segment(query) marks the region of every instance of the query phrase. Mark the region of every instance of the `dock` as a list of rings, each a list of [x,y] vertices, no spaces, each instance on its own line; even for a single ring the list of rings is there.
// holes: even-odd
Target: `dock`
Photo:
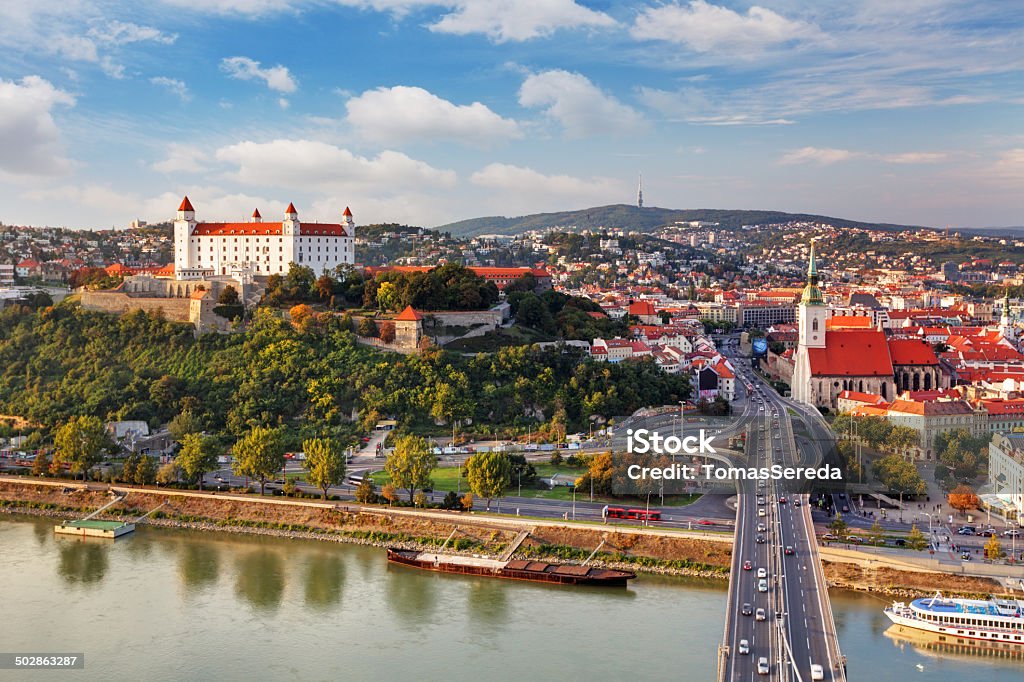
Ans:
[[[127,494],[115,494],[112,500],[98,509],[81,519],[73,521],[67,521],[54,527],[54,532],[58,534],[73,535],[84,537],[116,538],[131,532],[135,531],[135,522],[93,520],[96,516],[115,504],[122,501]]]
[[[74,535],[84,537],[116,538],[131,532],[135,531],[135,523],[116,521],[83,520],[68,521],[54,527],[54,532],[60,534]]]

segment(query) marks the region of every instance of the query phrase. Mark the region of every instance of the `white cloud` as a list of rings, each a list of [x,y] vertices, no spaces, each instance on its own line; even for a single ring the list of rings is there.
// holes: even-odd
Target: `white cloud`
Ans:
[[[607,14],[584,7],[571,0],[548,0],[524,2],[520,0],[464,0],[455,4],[454,11],[429,26],[431,31],[461,35],[477,33],[486,34],[493,42],[520,41],[551,35],[556,29],[590,27],[596,28],[613,26],[617,23]]]
[[[188,195],[196,210],[198,220],[213,221],[247,220],[251,216],[253,209],[258,209],[266,220],[283,219],[284,211],[288,203],[288,199],[272,199],[243,192],[228,191],[218,186],[200,185],[185,185],[174,191],[165,192],[141,201],[139,211],[140,215],[154,222],[172,219],[183,196]]]
[[[546,115],[560,123],[569,137],[577,137],[605,133],[627,133],[643,126],[643,118],[637,111],[604,92],[583,75],[562,70],[550,70],[541,73],[530,75],[524,82],[519,91],[519,103],[524,107],[543,108]]]
[[[907,152],[901,153],[884,155],[880,158],[889,163],[898,164],[927,164],[938,163],[947,159],[949,155],[943,152]]]
[[[815,163],[819,165],[829,165],[839,162],[855,159],[865,159],[900,165],[911,164],[930,164],[939,162],[947,159],[949,155],[943,152],[910,152],[886,154],[831,148],[822,148],[807,146],[787,153],[778,161],[782,165],[792,165],[808,163]]]
[[[188,101],[192,98],[185,83],[181,80],[163,76],[157,76],[149,79],[152,84],[162,87],[179,98],[183,103]]]
[[[137,204],[137,197],[111,188],[106,185],[91,183],[82,185],[70,184],[54,187],[50,186],[31,190],[25,192],[26,198],[34,202],[48,202],[57,201],[68,204],[109,212],[112,207],[117,207],[120,212],[129,213]]]
[[[177,34],[169,34],[149,26],[142,26],[132,23],[114,20],[105,22],[88,30],[88,35],[101,42],[119,45],[142,42],[154,42],[159,44],[172,45],[177,39]]]
[[[697,88],[686,88],[673,92],[653,88],[641,87],[638,92],[640,101],[672,121],[682,121],[695,124],[716,126],[789,125],[795,121],[789,118],[765,116],[761,112],[736,110],[734,101],[724,105],[712,101],[705,92]]]
[[[231,77],[241,80],[263,80],[268,88],[277,92],[286,93],[294,92],[298,86],[286,67],[279,65],[264,69],[258,61],[246,57],[236,56],[222,59],[220,68]]]
[[[396,86],[367,91],[346,101],[347,120],[360,135],[374,141],[389,144],[398,144],[410,141],[452,140],[480,147],[488,146],[494,142],[523,137],[518,125],[514,120],[501,117],[479,101],[468,105],[457,105],[418,87]]]
[[[264,143],[246,141],[217,149],[216,158],[220,161],[236,165],[238,170],[231,174],[235,180],[248,185],[267,187],[285,187],[299,189],[317,188],[328,191],[348,190],[353,186],[373,188],[382,195],[403,190],[453,186],[457,180],[454,171],[439,169],[395,151],[383,151],[373,158],[360,157],[345,149],[323,142],[301,139],[280,139]]]
[[[290,107],[290,103],[288,99],[282,97],[278,99],[278,104],[281,109],[287,109]]]
[[[196,146],[178,143],[169,143],[167,147],[167,157],[151,166],[154,170],[165,173],[181,172],[186,173],[198,173],[209,159],[209,155],[202,149]]]
[[[55,175],[68,171],[72,163],[64,156],[60,137],[60,132],[51,113],[56,106],[74,106],[75,100],[72,95],[55,87],[47,81],[37,76],[28,76],[17,82],[0,79],[0,148],[3,152],[0,156],[0,170],[13,175]]]
[[[692,0],[688,5],[670,4],[657,7],[648,7],[639,14],[630,30],[632,37],[642,40],[659,40],[682,44],[698,52],[712,52],[723,50],[735,55],[752,57],[770,47],[823,39],[824,35],[817,26],[803,21],[788,19],[769,9],[754,5],[744,15],[729,8],[711,4],[703,0]]]
[[[630,192],[622,182],[607,178],[582,178],[566,175],[546,175],[531,168],[493,162],[469,177],[472,184],[494,190],[504,194],[511,200],[529,203],[514,209],[525,213],[543,208],[564,207],[567,201],[580,205],[592,202],[607,203],[617,203]]]

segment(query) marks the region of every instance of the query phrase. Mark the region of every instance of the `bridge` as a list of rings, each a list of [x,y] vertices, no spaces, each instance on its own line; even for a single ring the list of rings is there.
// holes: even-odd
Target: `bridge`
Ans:
[[[723,682],[764,679],[802,682],[817,679],[846,682],[846,662],[840,650],[806,494],[792,494],[773,481],[765,481],[763,487],[752,481],[742,481],[736,512],[736,527],[725,631],[718,659],[718,681]],[[775,464],[805,467],[820,464],[825,454],[821,445],[830,441],[831,433],[816,413],[778,397],[771,389],[762,390],[764,410],[747,421],[746,465],[760,467]],[[808,438],[798,449],[793,426],[794,414]],[[767,659],[768,674],[758,671],[761,659]],[[741,643],[744,639],[749,653],[741,653]]]

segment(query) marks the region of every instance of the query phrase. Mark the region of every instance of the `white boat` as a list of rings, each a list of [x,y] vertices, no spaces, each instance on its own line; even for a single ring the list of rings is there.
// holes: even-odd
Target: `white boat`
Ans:
[[[940,635],[976,641],[1024,646],[1024,600],[1008,599],[992,596],[987,600],[974,599],[944,598],[938,591],[933,597],[915,599],[911,603],[895,602],[884,610],[887,617],[895,624]]]

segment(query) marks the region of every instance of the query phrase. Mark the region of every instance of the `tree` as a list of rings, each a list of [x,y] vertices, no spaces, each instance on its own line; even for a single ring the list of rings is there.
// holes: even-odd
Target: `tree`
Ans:
[[[1000,541],[994,534],[986,543],[984,547],[985,557],[990,560],[994,560],[1000,558],[1003,554]]]
[[[414,499],[414,503],[416,507],[421,508],[425,508],[427,505],[427,497],[424,492],[420,491],[415,494]]]
[[[357,335],[364,337],[378,337],[378,330],[376,322],[371,317],[362,317],[357,326]]]
[[[173,459],[160,467],[156,474],[156,480],[158,484],[167,485],[177,483],[181,474],[181,468]]]
[[[329,488],[342,482],[346,474],[347,466],[344,452],[340,444],[333,438],[313,438],[303,441],[303,449],[306,457],[304,465],[309,473],[309,482],[318,487],[322,490],[322,499],[327,500],[327,492]],[[368,480],[370,476],[365,476],[363,480]]]
[[[303,328],[307,321],[312,319],[316,314],[314,309],[308,305],[304,304],[299,304],[292,307],[289,311],[289,316],[293,324],[298,328]]]
[[[217,459],[220,448],[219,444],[215,438],[197,433],[190,433],[184,437],[181,449],[175,459],[176,463],[180,466],[187,479],[191,481],[198,479],[199,489],[203,490],[203,478],[206,473],[216,470],[218,463]]]
[[[955,487],[948,495],[948,504],[952,507],[963,513],[970,509],[977,509],[981,501],[970,486],[960,484]]]
[[[918,495],[924,494],[926,486],[914,464],[904,459],[900,454],[890,454],[876,461],[873,466],[875,474],[888,491],[899,494]]]
[[[234,445],[234,472],[238,475],[248,476],[259,481],[261,496],[265,493],[266,480],[284,468],[285,443],[279,430],[265,427],[255,427]]]
[[[848,524],[842,519],[841,515],[837,513],[834,519],[830,522],[829,527],[832,532],[839,538],[842,539],[846,537],[848,533]]]
[[[873,523],[869,530],[869,537],[872,545],[879,546],[883,544],[883,530],[877,518]]]
[[[192,410],[186,409],[173,418],[168,425],[168,430],[172,439],[179,444],[183,442],[185,437],[190,434],[197,433],[203,430],[201,421]]]
[[[45,452],[39,451],[34,459],[31,471],[32,475],[37,476],[43,476],[50,470],[50,459]]]
[[[490,500],[501,496],[504,490],[510,482],[511,466],[507,457],[503,453],[489,452],[473,454],[466,462],[467,478],[471,491],[476,495],[486,500],[486,507],[489,511]]]
[[[63,463],[70,463],[73,474],[82,473],[85,480],[89,470],[100,461],[100,454],[103,449],[113,447],[103,423],[97,416],[79,416],[70,420],[56,431],[54,440],[56,448],[54,462],[58,467]]]
[[[466,492],[462,497],[460,501],[463,510],[467,511],[471,511],[473,507],[473,502],[474,498],[472,492]]]
[[[388,501],[390,506],[397,498],[397,491],[394,485],[390,483],[386,483],[382,488],[381,496]]]
[[[411,503],[416,490],[428,488],[432,485],[431,474],[436,465],[436,459],[430,451],[426,440],[420,437],[409,435],[398,439],[393,452],[388,456],[385,465],[385,470],[396,487],[407,491]]]
[[[235,287],[231,285],[227,285],[222,291],[218,298],[218,305],[233,306],[239,305],[240,301],[238,293]]]
[[[916,525],[913,525],[906,539],[906,546],[911,549],[917,551],[924,550],[928,545],[928,540]]]
[[[396,328],[394,322],[385,320],[379,323],[379,338],[384,342],[389,344],[394,342],[396,337]]]
[[[357,487],[355,493],[355,501],[361,504],[375,504],[378,500],[378,496],[376,492],[372,478],[367,475],[362,480]]]

